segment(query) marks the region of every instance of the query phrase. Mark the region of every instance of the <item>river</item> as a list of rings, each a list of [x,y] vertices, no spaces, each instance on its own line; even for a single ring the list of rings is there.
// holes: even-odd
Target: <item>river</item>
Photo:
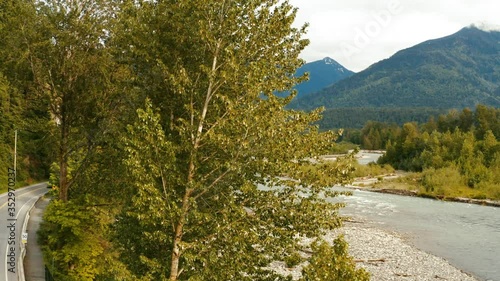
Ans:
[[[500,281],[500,208],[452,202],[444,202],[435,200],[378,193],[354,189],[353,196],[339,198],[348,205],[342,210],[342,214],[367,220],[379,227],[402,233],[413,245],[422,250],[444,258],[456,267],[472,274],[482,280]],[[381,154],[373,154],[361,159],[364,164],[371,161]]]

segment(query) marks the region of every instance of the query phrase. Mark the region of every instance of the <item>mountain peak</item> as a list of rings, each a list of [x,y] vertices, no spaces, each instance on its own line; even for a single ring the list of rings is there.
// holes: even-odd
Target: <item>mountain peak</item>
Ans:
[[[500,25],[493,24],[481,22],[479,23],[474,23],[462,29],[463,30],[467,30],[465,29],[472,30],[480,30],[486,32],[493,32],[491,31],[499,32],[500,30]]]
[[[296,76],[300,76],[306,73],[310,74],[309,75],[309,81],[305,81],[294,88],[298,91],[297,98],[320,90],[352,75],[354,73],[347,69],[340,64],[335,60],[329,57],[326,57],[321,60],[319,60],[305,64],[296,71]]]
[[[326,64],[338,64],[338,62],[337,62],[333,59],[329,57],[325,57],[324,59],[323,57],[323,62]]]

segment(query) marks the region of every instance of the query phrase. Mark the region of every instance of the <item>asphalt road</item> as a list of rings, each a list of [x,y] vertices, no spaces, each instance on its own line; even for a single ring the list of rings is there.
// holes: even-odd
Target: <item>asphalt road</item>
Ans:
[[[22,229],[26,215],[30,208],[37,200],[42,195],[49,191],[45,183],[41,183],[17,189],[13,194],[6,193],[0,194],[0,280],[11,281],[18,279],[20,252],[20,246],[22,242]]]

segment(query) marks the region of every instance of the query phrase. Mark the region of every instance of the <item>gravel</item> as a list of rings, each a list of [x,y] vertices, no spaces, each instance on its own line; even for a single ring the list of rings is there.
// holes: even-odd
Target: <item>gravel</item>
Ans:
[[[341,233],[344,234],[346,240],[349,244],[349,251],[356,261],[357,266],[364,268],[370,273],[372,281],[389,281],[393,280],[416,281],[437,281],[441,280],[474,281],[478,280],[470,275],[452,266],[445,260],[422,251],[408,244],[401,235],[372,227],[366,224],[358,223],[346,223],[346,225],[340,229],[329,233],[324,237],[327,241],[331,241]],[[270,265],[278,272],[284,275],[292,275],[294,280],[300,279],[301,266],[291,269],[286,267],[284,263],[276,262]],[[307,243],[312,241],[303,241]]]

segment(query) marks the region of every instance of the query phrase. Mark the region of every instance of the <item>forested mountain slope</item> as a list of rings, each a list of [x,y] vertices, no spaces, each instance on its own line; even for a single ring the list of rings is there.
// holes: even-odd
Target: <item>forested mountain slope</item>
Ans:
[[[328,108],[353,107],[428,107],[445,109],[450,108],[456,108],[473,107],[478,104],[483,104],[496,107],[500,106],[500,31],[484,31],[472,26],[463,29],[449,36],[424,42],[412,47],[398,52],[388,59],[383,60],[354,75],[318,92],[301,97],[293,101],[292,108],[309,110],[321,106]]]

